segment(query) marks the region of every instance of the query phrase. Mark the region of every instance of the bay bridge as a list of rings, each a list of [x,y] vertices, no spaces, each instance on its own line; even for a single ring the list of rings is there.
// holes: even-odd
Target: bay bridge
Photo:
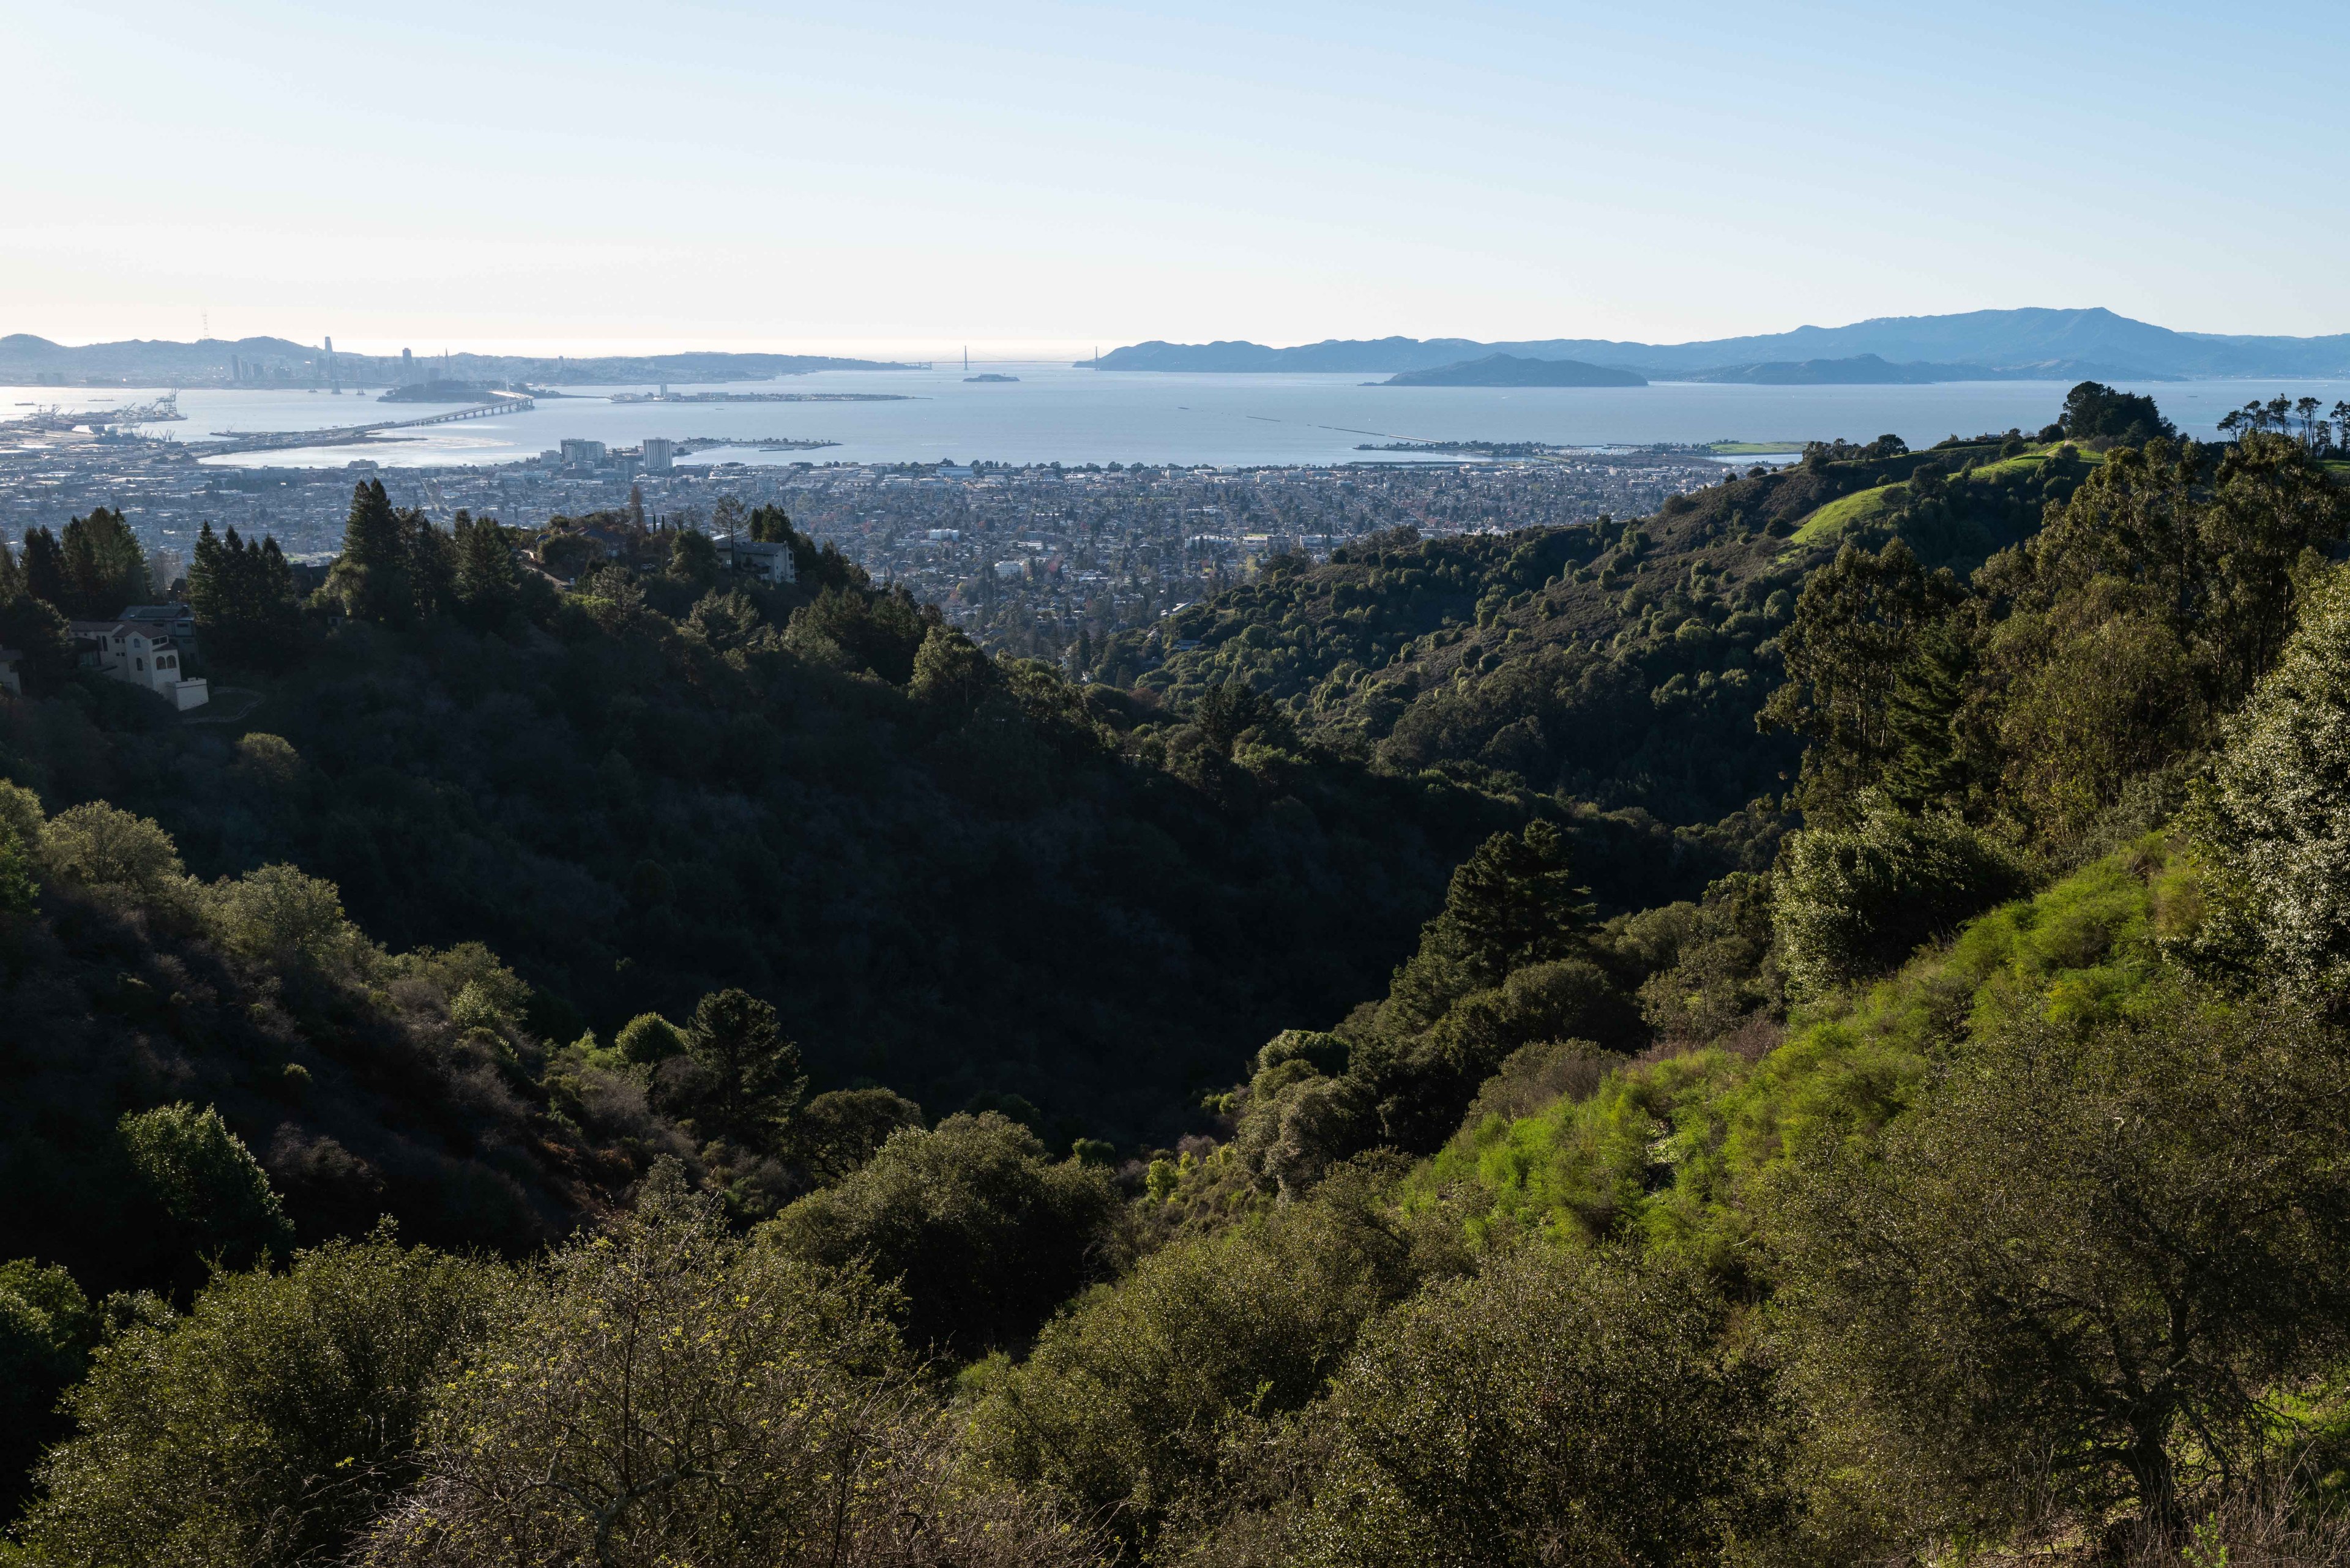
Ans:
[[[532,410],[536,406],[535,399],[528,395],[494,392],[488,394],[492,401],[411,419],[319,430],[263,432],[223,431],[221,441],[184,443],[202,456],[221,456],[245,452],[362,443],[380,433]]]

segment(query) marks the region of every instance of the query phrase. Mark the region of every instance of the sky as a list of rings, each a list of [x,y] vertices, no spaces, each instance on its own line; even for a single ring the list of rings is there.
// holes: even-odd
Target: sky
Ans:
[[[2350,24],[2328,7],[1952,5],[1207,4],[1180,6],[881,0],[805,5],[404,0],[392,5],[0,0],[0,330],[80,341],[268,334],[364,351],[643,352],[682,348],[1055,357],[1149,338],[1300,343],[1332,337],[1604,337],[1667,342],[1982,307],[2100,306],[2182,330],[2304,334],[2350,330],[2341,279],[2350,269]]]

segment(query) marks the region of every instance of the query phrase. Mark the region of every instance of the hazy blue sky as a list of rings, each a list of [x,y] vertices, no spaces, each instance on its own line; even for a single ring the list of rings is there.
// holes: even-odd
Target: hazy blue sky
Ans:
[[[1597,336],[1669,340],[1984,306],[2099,305],[2181,328],[2303,334],[2348,329],[2350,26],[2329,6],[1960,5],[1204,5],[1139,7],[1037,4],[669,5],[415,0],[377,5],[0,0],[0,327],[74,341],[125,336],[271,333],[362,348],[612,346],[1076,347],[1153,337]]]

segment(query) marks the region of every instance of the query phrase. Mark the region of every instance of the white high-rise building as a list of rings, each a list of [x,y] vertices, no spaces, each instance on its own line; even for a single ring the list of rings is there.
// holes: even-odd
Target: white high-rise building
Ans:
[[[666,473],[673,471],[674,443],[670,438],[649,437],[644,439],[642,446],[643,468],[647,473]]]

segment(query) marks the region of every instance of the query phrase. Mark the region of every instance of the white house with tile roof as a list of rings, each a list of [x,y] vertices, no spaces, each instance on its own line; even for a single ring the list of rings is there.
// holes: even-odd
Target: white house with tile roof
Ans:
[[[109,621],[74,621],[69,623],[81,665],[164,696],[182,711],[204,705],[210,699],[207,680],[183,678],[180,648],[169,632],[155,625],[137,620],[118,619]]]

